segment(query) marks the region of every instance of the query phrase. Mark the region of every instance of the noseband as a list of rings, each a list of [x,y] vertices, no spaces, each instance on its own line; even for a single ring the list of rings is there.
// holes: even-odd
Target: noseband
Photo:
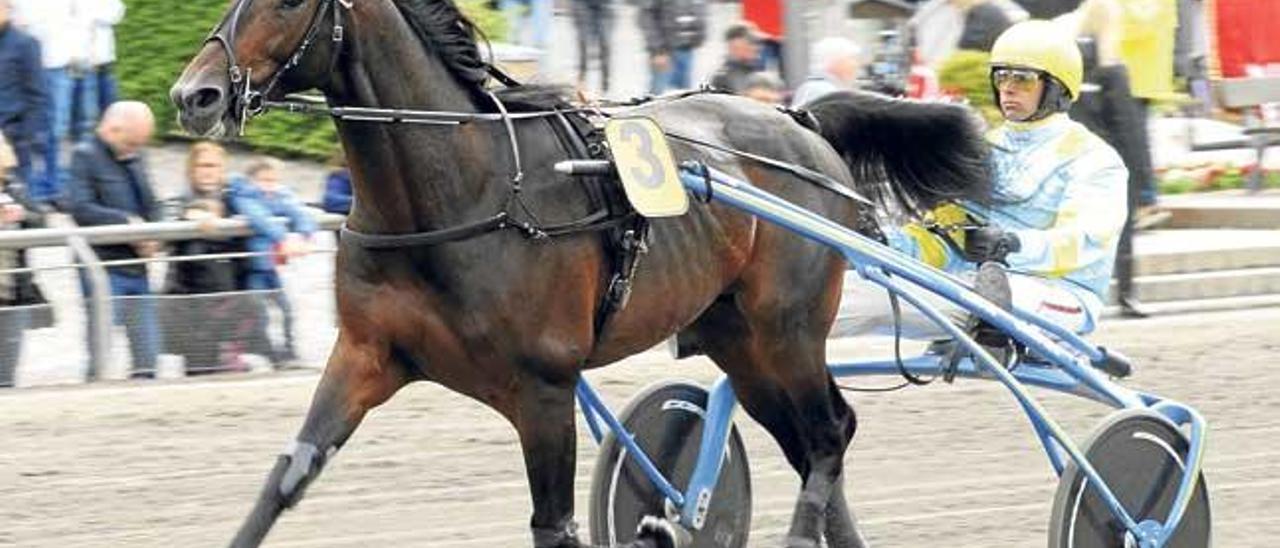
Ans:
[[[236,6],[206,40],[205,44],[215,41],[221,45],[228,60],[228,75],[230,83],[231,108],[241,133],[248,120],[264,111],[267,99],[285,74],[300,64],[302,59],[317,37],[326,7],[331,8],[333,25],[331,32],[333,47],[331,55],[331,65],[336,65],[344,38],[344,30],[341,17],[341,8],[351,9],[355,0],[318,0],[306,33],[287,60],[270,78],[261,90],[255,90],[252,79],[252,70],[247,66],[241,68],[233,47],[238,33],[238,24],[244,12],[254,0],[238,0]]]

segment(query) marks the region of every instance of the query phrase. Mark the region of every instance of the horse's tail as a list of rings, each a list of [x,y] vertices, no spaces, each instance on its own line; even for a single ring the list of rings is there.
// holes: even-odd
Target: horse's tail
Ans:
[[[822,97],[805,107],[818,122],[817,130],[843,156],[861,190],[883,201],[886,197],[884,181],[888,182],[889,195],[909,211],[918,212],[950,200],[967,199],[985,203],[991,201],[992,183],[988,158],[989,152],[976,119],[966,107],[952,104],[896,99],[864,92],[842,91]]]

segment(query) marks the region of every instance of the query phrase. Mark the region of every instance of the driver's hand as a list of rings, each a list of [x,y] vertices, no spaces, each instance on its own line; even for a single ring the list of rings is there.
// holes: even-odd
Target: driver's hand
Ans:
[[[965,230],[964,252],[967,260],[976,263],[982,263],[992,261],[1005,263],[1007,255],[1021,250],[1021,242],[1015,234],[994,226],[986,226]]]

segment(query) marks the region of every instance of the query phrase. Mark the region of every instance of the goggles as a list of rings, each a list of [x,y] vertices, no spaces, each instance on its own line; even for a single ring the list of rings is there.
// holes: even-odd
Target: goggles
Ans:
[[[998,89],[1005,87],[1019,91],[1030,91],[1041,78],[1040,72],[1035,70],[1014,68],[996,68],[991,71],[991,77],[992,85]]]

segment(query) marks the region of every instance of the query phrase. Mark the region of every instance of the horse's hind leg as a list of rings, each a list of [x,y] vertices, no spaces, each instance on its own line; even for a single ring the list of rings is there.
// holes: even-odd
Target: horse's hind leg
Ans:
[[[295,438],[278,458],[250,514],[230,545],[237,548],[258,546],[283,510],[291,507],[300,500],[307,486],[317,477],[325,463],[346,441],[369,410],[382,403],[409,380],[403,368],[389,358],[389,351],[370,344],[355,344],[343,333],[335,345],[324,373],[316,390],[303,426]]]
[[[844,453],[856,429],[855,415],[843,398],[826,368],[823,333],[811,333],[822,330],[797,328],[807,323],[803,318],[775,311],[765,314],[747,314],[742,311],[744,297],[719,300],[693,327],[712,359],[730,375],[735,392],[746,411],[772,434],[802,481],[802,489],[797,501],[786,543],[790,547],[817,547],[825,530],[831,546],[862,546],[862,541],[845,504],[841,484]],[[766,304],[746,304],[746,308],[774,306]],[[806,316],[814,312],[795,311]]]

